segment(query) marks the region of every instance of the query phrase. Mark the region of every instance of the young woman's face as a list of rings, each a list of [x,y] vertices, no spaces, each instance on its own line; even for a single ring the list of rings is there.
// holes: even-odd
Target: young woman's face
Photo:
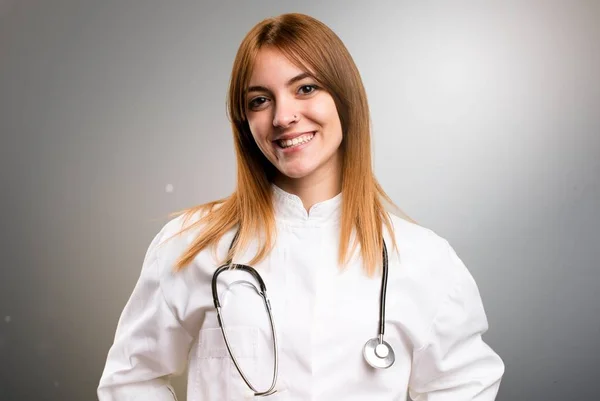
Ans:
[[[332,96],[326,91],[318,86],[314,80],[293,64],[281,53],[276,49],[265,47],[260,50],[257,56],[246,96],[247,117],[253,138],[265,156],[276,168],[280,173],[289,178],[306,180],[311,178],[326,179],[328,174],[339,174],[342,133],[341,122]]]

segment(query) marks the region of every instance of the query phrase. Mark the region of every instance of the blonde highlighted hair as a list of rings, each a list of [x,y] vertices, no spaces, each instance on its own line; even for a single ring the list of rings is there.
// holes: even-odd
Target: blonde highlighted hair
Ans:
[[[254,264],[264,259],[274,246],[276,229],[271,186],[276,169],[264,156],[253,139],[246,116],[246,92],[258,52],[265,46],[276,48],[298,67],[312,76],[334,99],[342,127],[342,204],[338,258],[341,266],[345,265],[359,244],[365,270],[371,276],[381,263],[384,227],[393,234],[392,223],[382,201],[395,206],[377,181],[372,170],[369,108],[366,93],[358,70],[350,54],[338,36],[322,22],[304,14],[292,13],[263,20],[251,29],[241,43],[233,64],[227,102],[233,132],[237,165],[237,186],[229,197],[190,208],[177,213],[184,214],[184,228],[177,235],[196,227],[201,227],[198,235],[176,263],[175,270],[179,271],[191,262],[200,251],[215,245],[229,231],[237,227],[239,234],[225,260],[230,260],[254,239],[264,238],[255,257],[249,263]],[[187,221],[199,214],[200,218],[188,226]],[[398,248],[392,234],[393,247]],[[350,244],[353,232],[355,241]]]

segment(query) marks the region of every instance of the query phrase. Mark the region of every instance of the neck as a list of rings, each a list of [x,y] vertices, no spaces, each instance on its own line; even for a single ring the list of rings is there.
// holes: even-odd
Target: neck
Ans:
[[[304,207],[308,212],[312,206],[317,203],[333,198],[341,192],[341,175],[331,170],[330,174],[326,174],[314,177],[304,177],[301,179],[296,179],[285,176],[278,176],[274,181],[275,185],[287,192],[298,196],[302,201]]]

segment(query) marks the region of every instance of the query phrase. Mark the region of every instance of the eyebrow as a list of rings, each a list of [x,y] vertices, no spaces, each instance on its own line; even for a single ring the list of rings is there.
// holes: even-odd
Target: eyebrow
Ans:
[[[312,75],[306,72],[304,72],[294,77],[287,81],[286,86],[289,86],[293,84],[298,81],[302,80],[308,77],[312,77]],[[246,93],[255,92],[259,92],[263,91],[266,92],[270,92],[268,91],[270,90],[263,86],[252,86],[247,89]]]

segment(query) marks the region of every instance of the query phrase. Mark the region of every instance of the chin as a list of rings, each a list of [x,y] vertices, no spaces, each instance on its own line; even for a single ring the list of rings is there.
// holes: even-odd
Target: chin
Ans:
[[[308,168],[297,168],[291,169],[279,170],[281,174],[291,179],[301,179],[311,175],[315,170],[315,169],[311,167],[306,167]]]
[[[303,173],[295,172],[282,172],[283,175],[290,179],[294,179],[295,180],[304,178],[310,175],[310,172],[301,172]]]

